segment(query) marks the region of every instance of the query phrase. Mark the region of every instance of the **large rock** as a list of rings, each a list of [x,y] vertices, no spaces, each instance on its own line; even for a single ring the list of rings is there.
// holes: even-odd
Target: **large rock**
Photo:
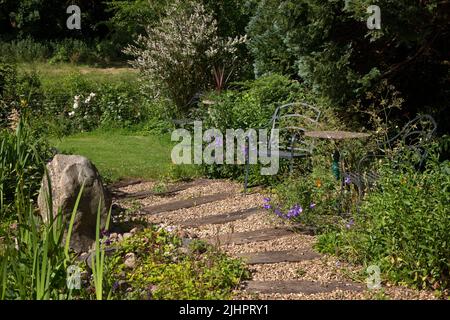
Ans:
[[[90,247],[95,239],[96,223],[98,207],[100,202],[101,210],[101,226],[104,227],[106,219],[112,200],[103,186],[101,178],[95,166],[85,157],[74,155],[65,155],[57,154],[47,166],[52,188],[53,217],[61,209],[66,222],[68,223],[81,188],[84,182],[84,190],[77,210],[70,243],[72,248],[78,252],[88,251]],[[48,203],[48,188],[47,177],[44,177],[41,187],[38,199],[39,208],[44,221],[48,221],[49,214]]]

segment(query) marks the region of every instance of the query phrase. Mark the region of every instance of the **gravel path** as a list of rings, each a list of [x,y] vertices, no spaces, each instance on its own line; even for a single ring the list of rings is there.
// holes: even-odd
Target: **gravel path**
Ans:
[[[245,195],[241,193],[242,188],[240,184],[225,180],[208,180],[166,197],[152,196],[133,201],[119,200],[118,202],[122,207],[133,208],[140,208],[226,192],[234,194],[226,199],[188,208],[146,216],[146,221],[153,223],[162,223],[167,226],[174,226],[178,232],[185,236],[203,238],[213,237],[221,235],[286,226],[284,222],[267,212],[261,211],[256,212],[245,218],[228,223],[203,225],[198,227],[179,227],[180,222],[192,219],[196,219],[235,212],[255,207],[262,207],[264,194],[257,192]],[[321,284],[325,284],[333,282],[354,283],[363,273],[362,267],[348,264],[340,261],[335,256],[323,255],[319,258],[297,262],[288,262],[248,265],[249,269],[252,273],[252,280],[261,281],[284,280],[306,280]],[[266,294],[247,292],[244,287],[235,291],[235,299],[280,299],[284,300],[365,299],[435,299],[433,292],[427,291],[419,291],[399,286],[393,286],[388,283],[383,283],[382,289],[377,291],[365,290],[361,292],[337,290],[330,292],[307,294]],[[317,237],[303,234],[293,234],[280,237],[274,240],[254,242],[238,245],[232,244],[224,245],[220,248],[232,256],[242,253],[249,253],[292,250],[305,250],[314,251],[313,247]],[[123,192],[130,193],[153,190],[158,183],[152,182],[144,182],[135,185],[119,188]]]

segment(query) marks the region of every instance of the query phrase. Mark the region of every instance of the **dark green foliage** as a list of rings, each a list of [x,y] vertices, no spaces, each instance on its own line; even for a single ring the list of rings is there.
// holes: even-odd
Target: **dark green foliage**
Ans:
[[[35,72],[25,73],[18,73],[15,64],[1,63],[0,61],[0,124],[2,128],[8,126],[8,118],[13,110],[15,110],[19,113],[27,112],[28,113],[39,113],[41,110],[43,98],[43,94],[39,77]]]
[[[103,1],[87,0],[82,0],[74,2],[70,2],[57,0],[3,0],[0,9],[0,38],[7,40],[11,40],[17,38],[24,38],[30,36],[36,39],[59,39],[69,37],[80,38],[88,38],[103,37],[107,34],[108,30],[105,26],[99,23],[106,20],[110,17],[105,10],[105,5]],[[66,21],[69,16],[66,12],[67,7],[72,4],[76,4],[80,7],[82,14],[82,23],[81,30],[69,30],[66,26]]]
[[[366,91],[377,85],[380,79],[386,79],[399,90],[406,100],[409,114],[414,114],[419,110],[423,112],[431,112],[445,116],[449,94],[448,88],[449,74],[448,54],[449,50],[449,28],[448,3],[437,0],[420,2],[381,0],[376,2],[363,0],[350,0],[348,9],[344,10],[345,1],[309,0],[284,1],[276,0],[262,0],[248,27],[250,39],[249,47],[255,59],[256,74],[260,75],[269,72],[280,72],[302,80],[318,94],[327,96],[336,105],[346,111],[349,102],[363,96]],[[369,30],[365,24],[369,15],[366,10],[370,4],[377,4],[382,10],[382,30]]]
[[[146,26],[154,26],[162,17],[169,1],[163,0],[156,1],[140,0],[107,0],[107,11],[113,15],[107,23],[107,24],[113,32],[112,39],[119,43],[126,44],[131,42],[135,36],[144,33]]]
[[[0,55],[7,62],[25,63],[36,62],[48,62],[51,64],[69,62],[73,64],[78,63],[82,63],[96,65],[98,64],[103,65],[113,62],[120,62],[125,58],[121,52],[122,46],[111,42],[111,40],[102,40],[98,39],[90,40],[81,40],[69,38],[58,40],[37,41],[30,37],[14,40],[7,42],[0,42]]]

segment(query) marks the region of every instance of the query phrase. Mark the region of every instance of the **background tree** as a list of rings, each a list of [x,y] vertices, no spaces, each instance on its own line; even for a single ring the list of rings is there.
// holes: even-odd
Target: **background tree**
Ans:
[[[318,94],[329,98],[333,104],[349,111],[348,106],[358,100],[366,99],[367,93],[377,89],[382,80],[386,80],[398,90],[405,99],[403,115],[411,117],[417,112],[431,112],[438,118],[448,117],[449,85],[449,11],[449,2],[438,0],[418,1],[396,0],[350,0],[347,9],[344,1],[330,0],[261,0],[247,28],[250,37],[249,48],[255,60],[255,71],[257,76],[265,73],[280,72],[302,81]],[[367,7],[373,4],[379,5],[382,13],[382,30],[369,30],[366,23],[368,16]]]

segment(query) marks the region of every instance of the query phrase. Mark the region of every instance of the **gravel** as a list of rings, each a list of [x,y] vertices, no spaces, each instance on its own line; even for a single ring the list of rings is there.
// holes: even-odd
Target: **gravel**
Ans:
[[[226,180],[210,180],[179,192],[172,196],[162,197],[151,196],[144,199],[129,201],[119,201],[120,205],[129,208],[143,207],[167,203],[174,201],[225,192],[231,192],[236,195],[227,199],[190,208],[177,210],[172,212],[146,216],[146,220],[151,223],[162,223],[182,237],[195,237],[204,238],[216,236],[222,234],[250,231],[285,225],[283,221],[269,213],[257,212],[244,219],[218,225],[206,225],[195,228],[182,228],[178,226],[181,221],[228,213],[254,207],[263,207],[264,190],[251,194],[241,194],[242,185]],[[364,268],[340,261],[336,256],[325,255],[316,259],[298,262],[290,262],[256,265],[250,265],[249,269],[252,273],[252,279],[261,281],[280,280],[293,280],[298,279],[325,283],[333,281],[344,282],[353,282],[348,275],[355,279],[359,276],[362,280]],[[423,300],[436,299],[433,292],[414,290],[404,287],[383,283],[381,290],[375,291],[366,290],[362,292],[336,290],[332,292],[328,292],[312,294],[261,294],[248,292],[242,289],[235,292],[235,299],[288,300],[321,300],[336,299],[340,300],[369,299],[418,299]],[[242,253],[293,250],[313,250],[317,237],[303,234],[294,234],[267,241],[257,242],[240,245],[231,244],[222,246],[222,250],[231,256]],[[145,182],[122,188],[121,191],[131,193],[152,190],[157,182]]]

